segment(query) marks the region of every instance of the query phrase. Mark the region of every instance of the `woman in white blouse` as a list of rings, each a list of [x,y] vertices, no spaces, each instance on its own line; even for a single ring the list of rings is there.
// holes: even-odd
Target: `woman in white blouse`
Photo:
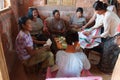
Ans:
[[[83,26],[82,27],[82,28],[86,30],[84,30],[83,31],[82,30],[83,34],[79,33],[81,34],[80,36],[81,39],[82,37],[81,38],[82,34],[84,36],[85,35],[87,35],[86,39],[89,40],[90,38],[91,41],[90,42],[94,39],[91,39],[91,36],[96,35],[98,35],[102,33],[103,33],[104,29],[103,31],[104,27],[103,29],[104,24],[103,26],[104,22],[103,24],[104,15],[99,14],[95,11],[93,16],[92,17],[88,22],[88,23]],[[98,42],[101,42],[101,40],[102,39],[98,38],[94,40],[95,41],[91,43],[93,44],[90,43],[90,46],[85,46],[89,44],[88,43],[82,39],[83,40],[80,39],[80,43],[82,43],[81,46],[83,48],[96,48],[95,51],[97,51],[101,53],[101,50],[98,50],[96,46],[100,45],[99,44]],[[112,5],[108,4],[108,1],[106,0],[98,0],[100,1],[107,4],[108,5],[106,9],[106,10],[116,13],[116,9],[114,5]],[[89,25],[92,24],[94,22],[95,21],[94,27],[93,25],[92,27]],[[88,29],[87,30],[85,28],[88,28],[86,27],[90,27],[92,28]],[[97,34],[96,33],[94,34],[92,33],[97,32],[99,33]],[[101,27],[103,28],[98,28]]]
[[[96,13],[100,15],[103,15],[103,20],[100,21],[99,24],[100,25],[102,25],[103,23],[104,31],[101,35],[93,36],[94,40],[96,38],[105,38],[105,40],[103,48],[103,54],[101,55],[100,66],[99,68],[101,68],[99,69],[106,73],[111,73],[113,69],[117,59],[118,54],[120,53],[120,49],[119,48],[116,44],[115,42],[114,44],[114,38],[115,40],[114,35],[115,37],[117,33],[117,36],[120,35],[120,34],[118,34],[117,30],[119,23],[120,25],[120,20],[118,16],[113,12],[107,10],[107,4],[104,3],[100,1],[96,1],[93,6],[94,8]],[[97,28],[98,28],[98,24],[96,27],[95,25],[92,29],[91,27],[91,31]],[[106,38],[109,37],[109,39]],[[88,34],[90,34],[89,32]]]
[[[103,15],[103,21],[102,19],[99,23],[99,25],[102,25],[103,23],[104,31],[101,35],[95,36],[92,38],[102,38],[111,37],[115,36],[118,32],[117,33],[117,28],[120,23],[120,20],[118,16],[113,12],[107,10],[107,4],[104,3],[99,1],[96,1],[94,5],[93,6],[95,10],[96,13],[100,15]],[[95,29],[100,27],[99,26],[95,26],[90,29],[93,30]]]
[[[83,29],[89,27],[89,25],[93,23],[95,20],[95,25],[97,25],[102,18],[103,20],[103,16],[98,14],[95,12],[94,13],[94,14],[90,20],[89,20],[87,24],[86,24],[82,27]],[[110,5],[108,2],[108,0],[98,0],[100,1],[107,4],[108,6],[107,5],[107,10],[111,11],[115,13],[117,13],[116,8],[114,5]],[[98,26],[99,26],[99,25],[98,24]]]

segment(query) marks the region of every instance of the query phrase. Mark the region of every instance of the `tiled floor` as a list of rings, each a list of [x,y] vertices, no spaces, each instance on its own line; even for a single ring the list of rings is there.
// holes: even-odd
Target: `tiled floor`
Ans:
[[[23,66],[19,63],[21,62],[17,62],[15,65],[15,67],[11,75],[10,76],[10,80],[45,80],[45,75],[37,74],[39,75],[33,74],[26,75],[23,69]],[[103,80],[110,80],[111,79],[111,75],[105,74],[98,69],[95,65],[97,62],[96,63],[93,59],[93,63],[91,60],[92,64],[92,66],[90,70],[92,74],[98,76],[102,76]],[[96,57],[98,61],[98,57],[96,55]],[[93,55],[92,57],[89,58],[92,59]]]

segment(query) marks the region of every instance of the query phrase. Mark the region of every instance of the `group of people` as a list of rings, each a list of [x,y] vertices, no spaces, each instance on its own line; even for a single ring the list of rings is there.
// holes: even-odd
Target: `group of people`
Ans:
[[[27,16],[20,17],[18,22],[19,22],[20,31],[19,32],[16,38],[16,47],[17,55],[18,53],[20,59],[24,65],[29,66],[35,65],[41,63],[41,68],[46,69],[49,65],[49,67],[53,67],[55,64],[58,65],[58,71],[56,77],[79,77],[83,69],[89,70],[90,68],[90,63],[82,49],[77,45],[81,44],[79,40],[80,39],[79,32],[83,31],[83,35],[87,36],[91,35],[92,31],[96,29],[101,29],[98,27],[102,27],[104,28],[103,32],[99,35],[96,35],[91,37],[92,39],[101,38],[113,37],[120,32],[117,31],[117,30],[119,23],[120,25],[120,20],[116,13],[115,12],[111,12],[114,10],[114,7],[110,5],[109,5],[103,0],[97,0],[93,5],[93,7],[95,11],[93,16],[87,24],[86,19],[83,15],[83,8],[79,7],[76,11],[76,14],[70,18],[69,25],[66,25],[66,22],[62,19],[60,18],[60,14],[59,10],[54,10],[53,13],[53,17],[49,18],[46,19],[39,15],[39,13],[37,9],[35,8],[29,8]],[[66,40],[67,46],[68,47],[64,50],[61,50],[57,51],[55,61],[54,58],[55,55],[51,52],[51,45],[47,45],[43,46],[52,35],[52,37],[57,36],[64,36]],[[110,68],[110,69],[112,69],[107,71],[110,72],[111,72],[114,67],[116,61],[113,55],[112,60],[109,59],[111,59],[112,58],[107,58],[105,57],[109,56],[109,51],[104,53],[104,49],[102,54],[101,52],[101,54],[100,67],[105,69],[103,71]],[[95,21],[95,25],[88,30],[85,30],[88,26],[90,24]],[[109,63],[109,64],[107,64],[109,67],[104,67],[104,64]],[[117,40],[115,41],[118,41],[114,44],[119,45],[119,41]],[[44,33],[45,31],[47,34],[46,36]],[[111,68],[111,63],[110,65],[111,62],[113,66]],[[110,11],[108,9],[108,8],[112,10]],[[105,58],[109,60],[103,60],[105,59]],[[119,39],[118,36],[116,39]],[[110,62],[109,61],[113,61]]]

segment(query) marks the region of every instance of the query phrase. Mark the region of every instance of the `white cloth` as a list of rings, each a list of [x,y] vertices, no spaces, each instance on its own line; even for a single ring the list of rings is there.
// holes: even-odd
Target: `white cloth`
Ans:
[[[48,39],[44,45],[42,46],[51,46],[52,42],[51,39]]]
[[[92,48],[95,47],[99,45],[99,43],[101,43],[101,38],[97,38],[97,39],[92,39],[92,36],[95,36],[95,35],[100,35],[100,33],[101,32],[100,29],[96,29],[91,32],[91,34],[89,36],[87,36],[83,34],[84,31],[81,32],[78,32],[79,35],[79,43],[80,43],[80,47],[84,49],[84,48]],[[89,30],[89,29],[88,29]],[[86,31],[86,30],[85,30]]]
[[[117,15],[116,13],[109,11],[108,11],[99,19],[97,16],[98,20],[96,18],[96,23],[95,24],[90,30],[96,29],[97,28],[103,24],[104,30],[104,32],[99,36],[106,38],[107,36],[112,37],[118,33],[117,30],[117,28],[120,23],[120,19]]]
[[[101,35],[101,37],[102,37],[106,38],[107,36],[112,37],[118,33],[117,30],[117,28],[120,23],[120,18],[114,13],[110,11],[107,11],[104,16],[103,23],[104,31]]]
[[[86,56],[83,52],[69,53],[66,52],[62,50],[61,50],[57,52],[56,57],[56,64],[58,65],[59,69],[57,73],[56,77],[79,77],[82,70],[83,69],[90,69],[90,65],[89,61]]]
[[[91,31],[95,29],[98,28],[103,24],[103,20],[104,16],[103,15],[95,14],[93,15],[96,15],[95,24],[94,26],[90,28],[90,32]]]

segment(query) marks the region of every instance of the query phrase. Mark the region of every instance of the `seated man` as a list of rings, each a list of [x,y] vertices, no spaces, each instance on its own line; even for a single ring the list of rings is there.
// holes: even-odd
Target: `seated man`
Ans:
[[[54,10],[53,13],[53,17],[52,18],[48,18],[44,21],[46,21],[46,23],[43,30],[45,30],[47,28],[49,33],[53,35],[64,35],[66,31],[66,27],[67,28],[63,19],[60,18],[60,14],[59,10]]]
[[[44,69],[48,67],[49,66],[53,66],[54,64],[54,60],[53,56],[54,57],[49,48],[51,46],[47,46],[36,49],[33,48],[33,41],[31,37],[30,32],[32,30],[31,21],[28,17],[21,17],[19,20],[19,25],[21,30],[20,31],[17,36],[16,41],[16,50],[19,57],[23,64],[28,67],[31,66],[35,65],[39,63],[42,63],[41,68],[45,68]]]

